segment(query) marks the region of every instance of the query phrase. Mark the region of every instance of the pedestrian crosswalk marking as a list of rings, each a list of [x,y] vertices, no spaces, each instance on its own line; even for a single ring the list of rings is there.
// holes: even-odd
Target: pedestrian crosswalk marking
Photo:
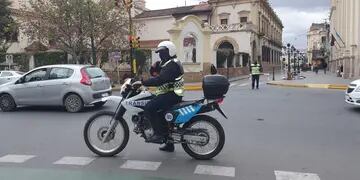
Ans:
[[[0,162],[3,163],[23,163],[37,156],[31,155],[24,155],[8,154],[10,155],[6,155],[0,158]]]
[[[151,171],[155,171],[160,167],[161,163],[161,162],[142,161],[133,160],[128,160],[119,168],[126,169],[143,170]]]
[[[275,171],[276,180],[320,180],[320,178],[317,174],[309,173],[290,172],[284,171]]]
[[[209,175],[224,176],[231,177],[235,177],[235,168],[233,167],[216,166],[202,165],[198,165],[196,168],[194,173],[196,174]]]
[[[54,164],[61,165],[73,165],[84,166],[90,164],[94,159],[95,158],[83,157],[64,157],[58,160],[59,161],[54,162]]]

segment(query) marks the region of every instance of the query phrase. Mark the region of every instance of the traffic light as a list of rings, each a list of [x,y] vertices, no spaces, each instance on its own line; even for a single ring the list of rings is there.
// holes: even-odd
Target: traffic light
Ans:
[[[130,9],[133,7],[133,0],[124,0],[125,7],[129,10]]]
[[[130,46],[132,48],[140,48],[140,37],[132,36],[130,34],[129,38]]]
[[[134,38],[132,42],[133,42],[133,47],[136,48],[140,48],[140,37],[135,37],[134,35],[133,39]]]

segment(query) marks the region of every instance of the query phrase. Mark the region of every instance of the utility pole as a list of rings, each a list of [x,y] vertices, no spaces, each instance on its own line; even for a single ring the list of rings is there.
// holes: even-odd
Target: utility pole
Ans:
[[[131,10],[133,6],[133,0],[123,0],[123,3],[127,11],[129,18],[129,54],[131,70],[131,77],[134,77],[136,73],[135,71],[136,71],[134,67],[134,61],[133,57],[134,51],[132,43],[132,38],[134,34],[133,31],[133,24],[132,19]],[[117,4],[119,4],[118,2]]]

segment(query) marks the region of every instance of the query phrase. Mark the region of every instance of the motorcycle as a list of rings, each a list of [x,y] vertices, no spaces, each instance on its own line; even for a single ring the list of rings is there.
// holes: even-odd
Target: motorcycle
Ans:
[[[225,135],[224,130],[220,123],[214,118],[204,113],[206,113],[217,110],[221,114],[228,119],[220,107],[229,88],[229,82],[224,76],[218,75],[210,75],[204,77],[203,82],[204,98],[199,100],[182,102],[174,106],[169,109],[158,112],[168,122],[169,134],[168,143],[181,144],[185,152],[192,157],[199,160],[206,160],[211,159],[220,153],[224,146],[225,142]],[[127,121],[131,121],[134,125],[133,132],[139,135],[146,140],[154,134],[150,121],[144,117],[144,107],[154,96],[147,87],[142,86],[140,82],[135,82],[130,78],[121,86],[121,93],[122,97],[117,107],[115,112],[103,111],[96,114],[89,118],[85,125],[84,132],[84,137],[87,147],[94,153],[103,157],[109,157],[114,156],[121,152],[126,146],[129,139],[129,129]]]

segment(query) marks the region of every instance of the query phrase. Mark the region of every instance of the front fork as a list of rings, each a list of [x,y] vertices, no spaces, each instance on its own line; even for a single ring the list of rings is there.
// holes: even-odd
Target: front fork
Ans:
[[[131,91],[127,96],[127,97],[122,99],[116,109],[114,117],[113,116],[110,122],[110,126],[103,139],[102,138],[102,143],[103,143],[107,142],[109,137],[110,133],[114,131],[117,126],[119,122],[122,118],[126,111],[126,110],[122,105],[122,101],[123,103],[124,99],[127,99],[131,93]]]

